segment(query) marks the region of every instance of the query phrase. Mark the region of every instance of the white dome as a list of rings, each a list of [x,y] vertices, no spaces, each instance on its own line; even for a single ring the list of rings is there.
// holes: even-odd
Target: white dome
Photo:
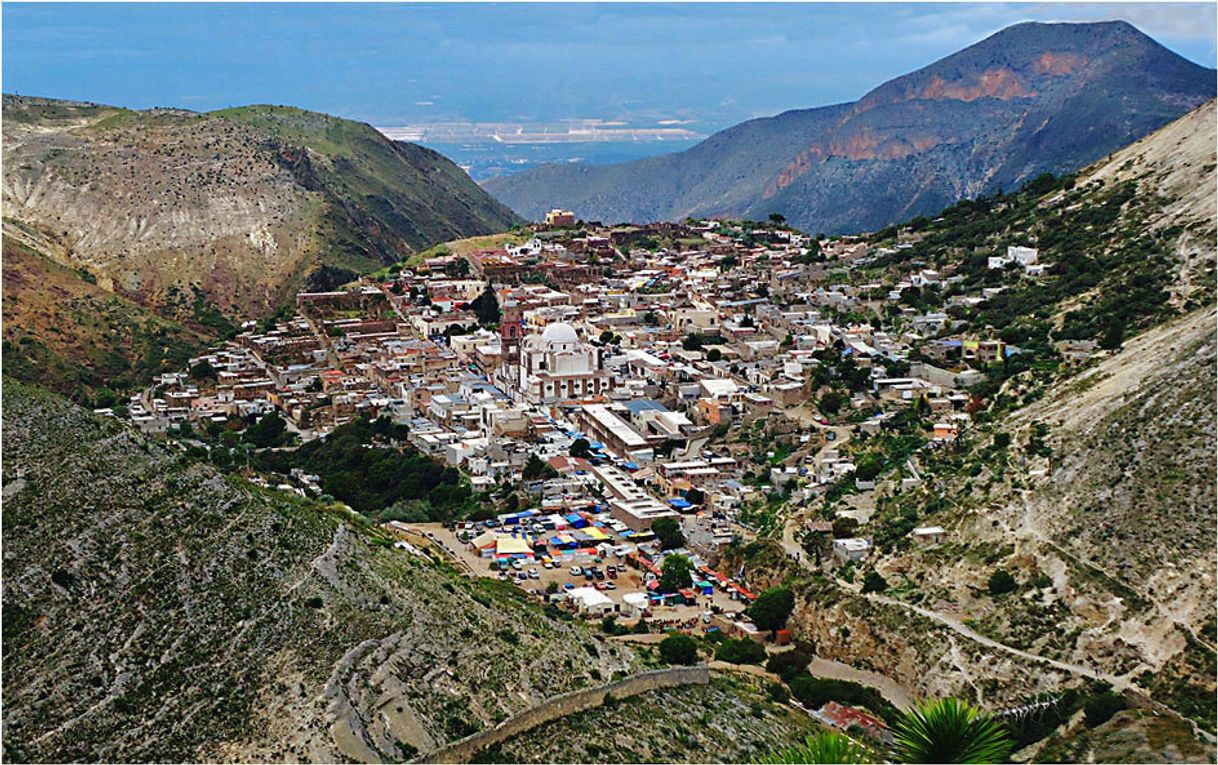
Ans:
[[[555,323],[547,326],[542,335],[542,341],[547,344],[577,344],[579,341],[576,331],[570,324],[564,323]]]

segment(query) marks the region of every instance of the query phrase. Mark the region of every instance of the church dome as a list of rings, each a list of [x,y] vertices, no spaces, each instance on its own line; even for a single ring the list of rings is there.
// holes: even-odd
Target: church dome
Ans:
[[[542,340],[546,345],[559,344],[577,344],[579,341],[576,331],[570,324],[564,323],[556,323],[548,325],[542,335]]]

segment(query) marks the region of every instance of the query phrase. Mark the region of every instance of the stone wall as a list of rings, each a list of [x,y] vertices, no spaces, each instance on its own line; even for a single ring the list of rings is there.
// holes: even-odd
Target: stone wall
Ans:
[[[654,690],[690,684],[708,684],[710,670],[704,665],[690,667],[676,667],[645,672],[597,687],[578,690],[556,696],[536,706],[504,720],[494,727],[450,743],[420,757],[418,761],[433,763],[469,763],[479,751],[550,721],[600,706],[604,703],[606,693],[619,699]]]

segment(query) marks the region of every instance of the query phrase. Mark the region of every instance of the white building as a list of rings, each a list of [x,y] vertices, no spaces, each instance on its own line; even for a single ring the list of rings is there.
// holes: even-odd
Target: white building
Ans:
[[[533,404],[554,403],[572,398],[591,397],[608,392],[612,387],[612,374],[604,368],[604,361],[599,348],[585,345],[571,325],[564,323],[555,323],[547,326],[540,335],[531,335],[525,338],[521,346],[519,389],[525,400]]]
[[[869,540],[858,538],[846,538],[842,539],[835,539],[833,543],[833,553],[843,563],[860,561],[866,558],[872,546]]]

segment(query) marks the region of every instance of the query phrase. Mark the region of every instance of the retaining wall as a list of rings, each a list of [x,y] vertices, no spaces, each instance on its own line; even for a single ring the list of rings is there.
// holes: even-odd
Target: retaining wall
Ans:
[[[690,684],[708,684],[710,670],[704,665],[690,667],[676,667],[645,672],[597,687],[577,690],[553,697],[536,706],[504,720],[494,727],[447,744],[420,757],[418,761],[432,763],[469,763],[479,751],[550,721],[603,705],[607,693],[619,699],[650,691]]]

